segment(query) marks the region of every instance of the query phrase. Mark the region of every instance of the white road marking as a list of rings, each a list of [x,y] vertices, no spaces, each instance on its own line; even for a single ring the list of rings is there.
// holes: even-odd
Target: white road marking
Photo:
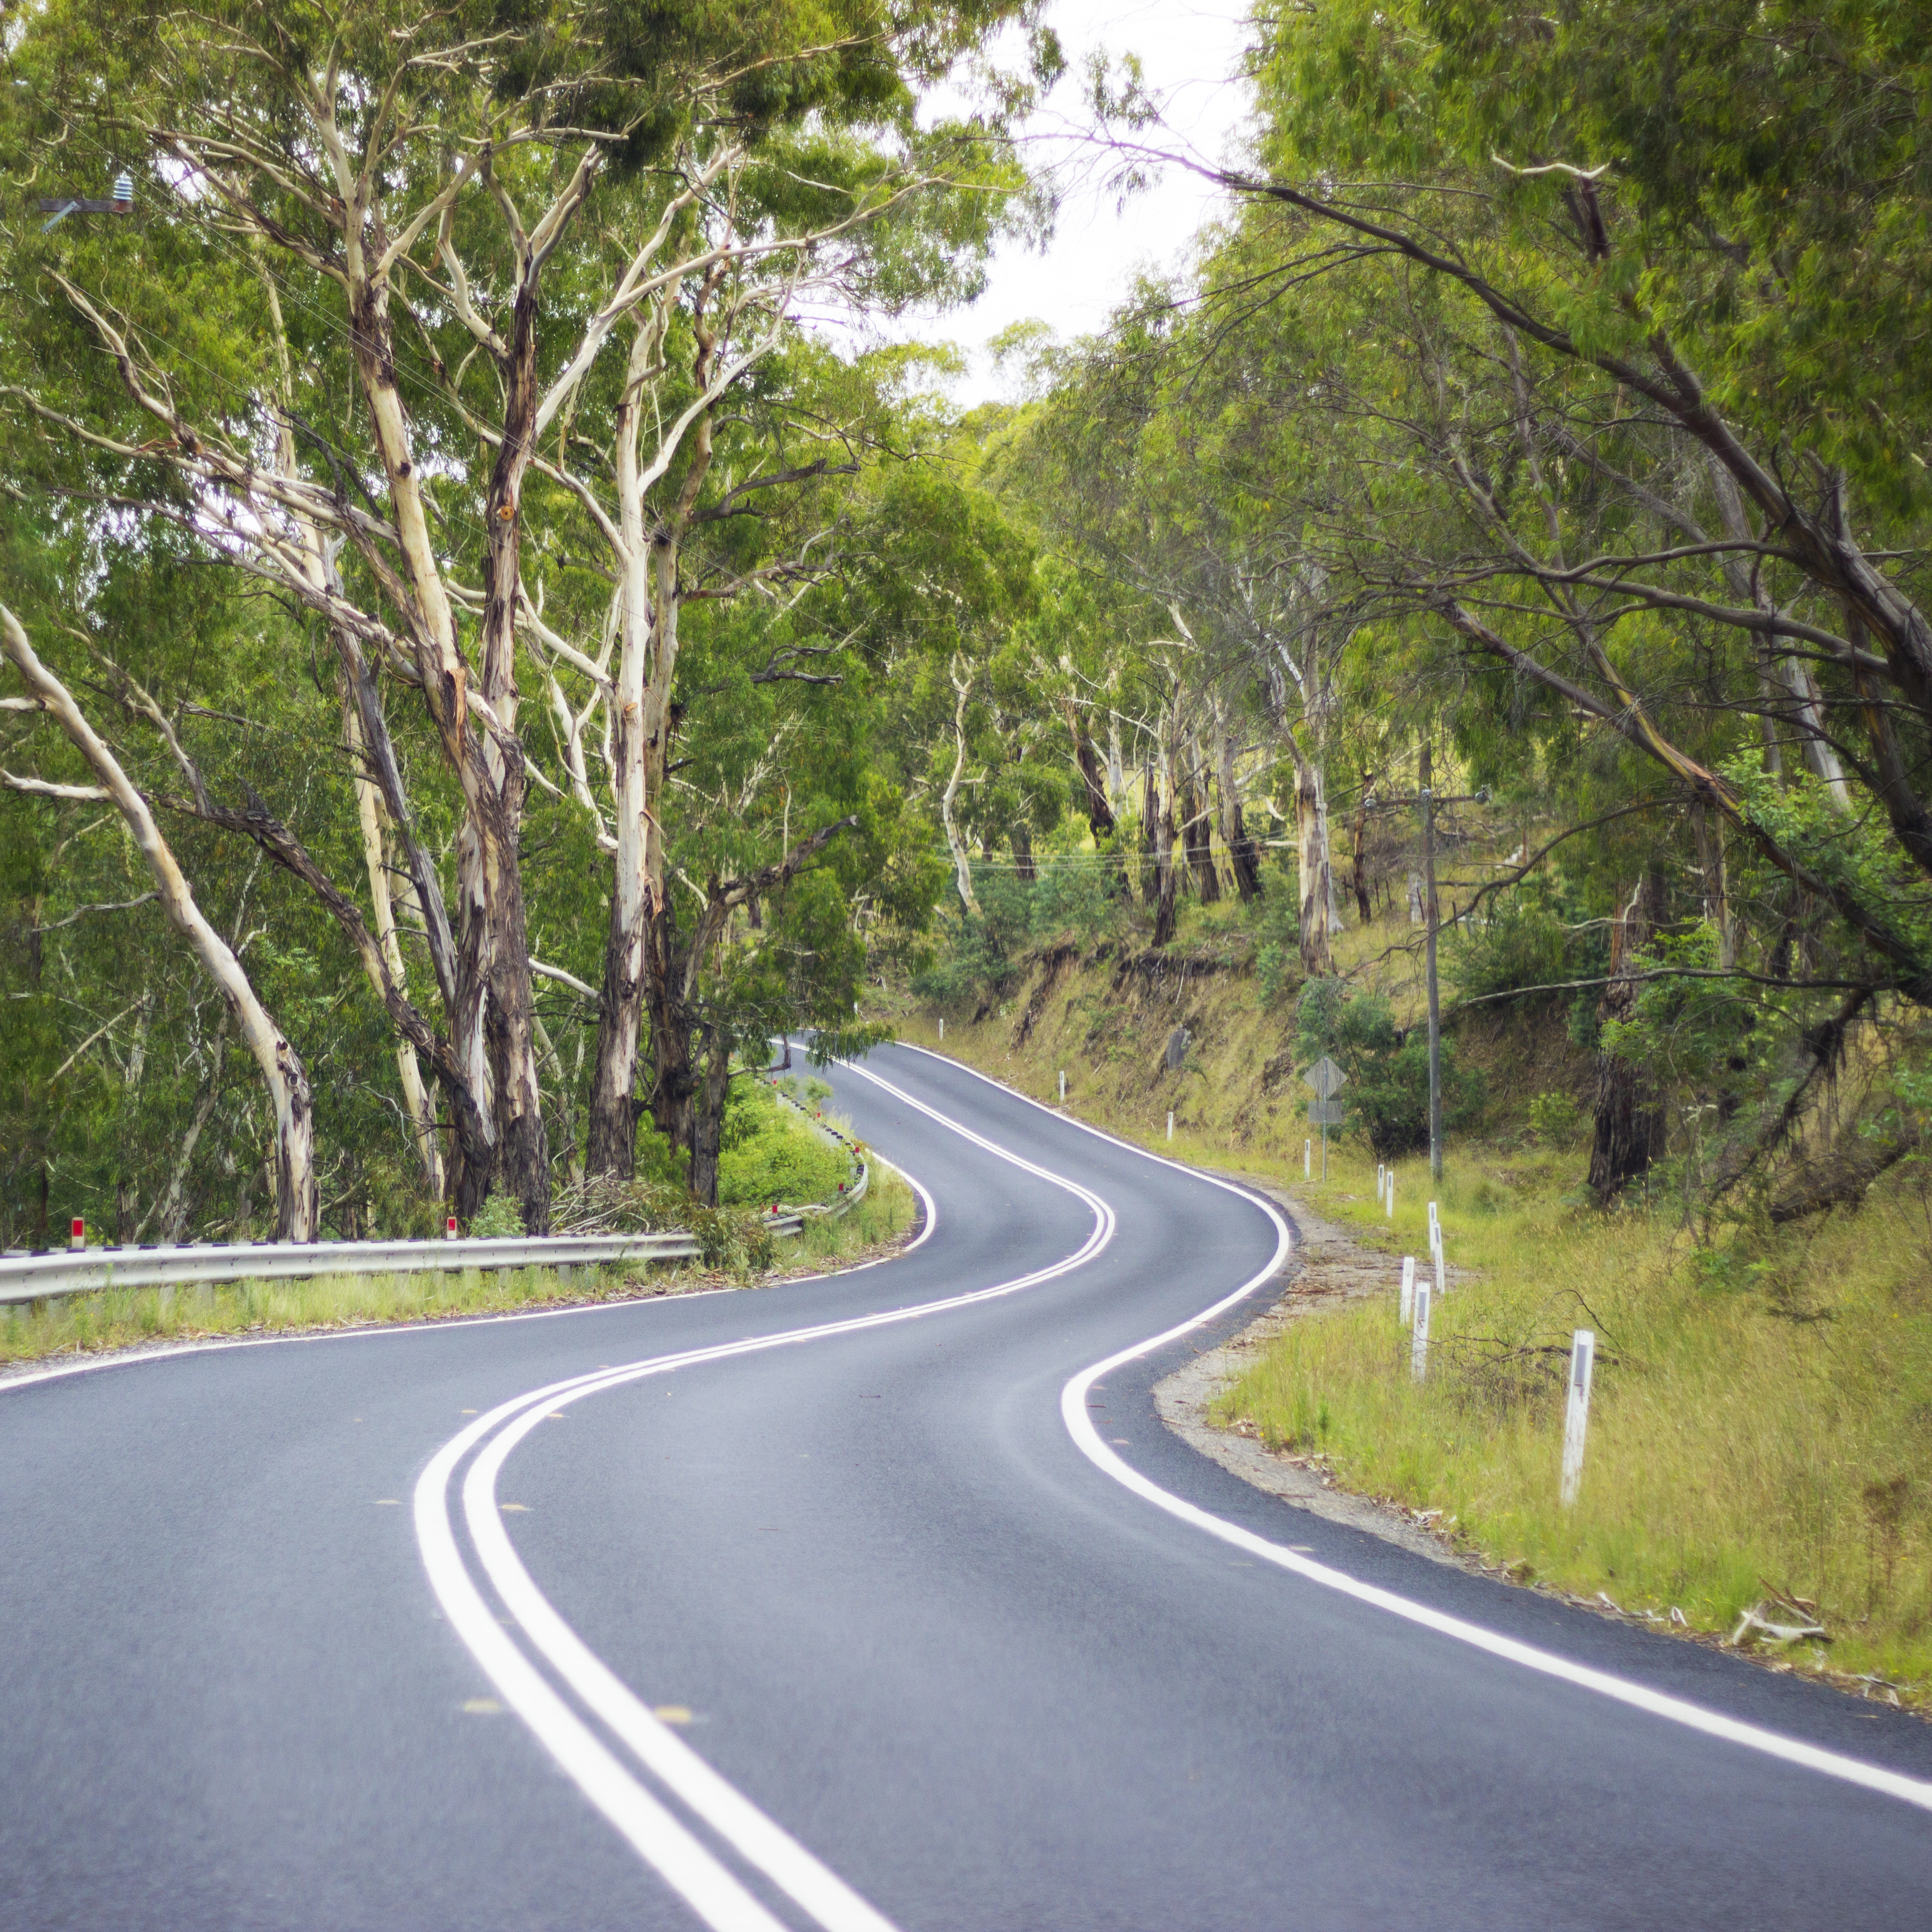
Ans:
[[[1136,1496],[1177,1519],[1304,1578],[1515,1664],[1715,1738],[1930,1810],[1932,1782],[1867,1763],[1574,1662],[1360,1581],[1232,1523],[1174,1496],[1115,1456],[1092,1426],[1085,1404],[1095,1384],[1116,1368],[1153,1353],[1229,1310],[1274,1275],[1292,1243],[1289,1229],[1271,1202],[1229,1180],[1185,1166],[1056,1111],[979,1070],[916,1047],[910,1048],[982,1080],[1065,1124],[1071,1124],[1126,1150],[1251,1202],[1268,1216],[1277,1230],[1276,1248],[1268,1263],[1240,1287],[1186,1322],[1096,1363],[1065,1384],[1061,1397],[1062,1420],[1076,1444],[1095,1466]]]
[[[443,1447],[420,1478],[415,1496],[417,1537],[432,1586],[452,1624],[500,1694],[598,1808],[709,1924],[721,1930],[760,1924],[742,1913],[764,1910],[613,1756],[505,1636],[461,1558],[450,1519],[448,1484],[464,1456],[482,1445],[463,1480],[464,1516],[480,1568],[530,1642],[583,1702],[663,1785],[829,1932],[894,1932],[889,1921],[717,1772],[633,1693],[580,1639],[530,1579],[504,1530],[494,1486],[506,1457],[562,1396],[575,1400],[688,1366],[921,1318],[1010,1295],[1070,1273],[1104,1251],[1116,1227],[1113,1210],[1102,1198],[994,1143],[870,1073],[862,1075],[898,1099],[1002,1159],[1076,1195],[1094,1215],[1094,1228],[1081,1246],[1062,1260],[1006,1282],[937,1300],[647,1360],[530,1390],[478,1418]],[[926,1210],[922,1243],[938,1225],[937,1205],[924,1186],[907,1174]]]
[[[122,1367],[136,1367],[208,1353],[368,1341],[405,1340],[478,1326],[550,1321],[611,1312],[662,1300],[668,1306],[739,1292],[730,1287],[688,1290],[673,1298],[656,1291],[611,1300],[464,1317],[426,1318],[390,1323],[375,1322],[353,1330],[288,1333],[224,1340],[172,1343],[134,1352],[119,1349],[56,1367],[18,1374],[0,1374],[0,1396],[14,1390]],[[886,1256],[818,1275],[789,1278],[784,1286],[794,1286],[868,1270],[914,1251],[929,1237],[932,1228],[930,1219],[914,1239]]]

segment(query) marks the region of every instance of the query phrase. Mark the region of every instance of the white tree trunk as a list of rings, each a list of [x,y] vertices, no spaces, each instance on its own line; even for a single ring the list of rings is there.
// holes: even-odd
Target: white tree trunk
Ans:
[[[391,890],[385,810],[378,787],[367,773],[362,729],[353,700],[344,692],[343,709],[345,738],[352,765],[365,869],[375,917],[375,934],[392,980],[399,990],[408,984]],[[443,1166],[434,1101],[425,1087],[416,1050],[406,1039],[398,1037],[395,1046],[398,1073],[416,1153],[422,1168],[425,1187],[432,1198],[440,1199],[443,1190]]]
[[[955,805],[968,758],[964,724],[970,686],[960,675],[956,658],[951,673],[956,696],[955,725],[956,758],[950,778],[941,796],[941,822],[955,868],[956,888],[966,913],[976,919],[982,916],[972,886],[968,856],[956,822]]]
[[[147,804],[60,680],[39,660],[14,613],[0,604],[0,646],[95,773],[104,795],[121,811],[157,882],[160,901],[171,922],[187,938],[228,1005],[238,1030],[256,1061],[270,1097],[274,1117],[277,1238],[292,1241],[312,1241],[317,1234],[318,1202],[310,1085],[300,1058],[262,1005],[233,950],[207,921]]]

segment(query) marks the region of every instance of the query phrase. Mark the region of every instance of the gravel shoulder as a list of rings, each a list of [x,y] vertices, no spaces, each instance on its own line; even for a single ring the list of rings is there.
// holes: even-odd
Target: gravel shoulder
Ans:
[[[1341,1489],[1322,1457],[1272,1450],[1251,1435],[1209,1420],[1210,1404],[1290,1323],[1388,1289],[1390,1258],[1361,1246],[1342,1225],[1324,1220],[1286,1192],[1250,1175],[1228,1175],[1244,1187],[1265,1196],[1289,1214],[1298,1233],[1284,1292],[1266,1311],[1230,1341],[1196,1358],[1154,1386],[1154,1401],[1164,1424],[1190,1446],[1249,1484],[1299,1509],[1382,1538],[1431,1561],[1472,1571],[1486,1568],[1408,1510]]]

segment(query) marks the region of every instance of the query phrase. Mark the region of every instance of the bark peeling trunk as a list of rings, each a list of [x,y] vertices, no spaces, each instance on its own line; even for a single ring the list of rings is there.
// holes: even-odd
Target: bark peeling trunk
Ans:
[[[314,1158],[312,1101],[308,1078],[299,1056],[268,1012],[233,950],[208,922],[144,798],[136,791],[115,756],[87,720],[63,682],[39,660],[14,614],[0,604],[0,645],[98,777],[103,795],[118,808],[157,882],[160,902],[170,920],[190,944],[220,993],[262,1076],[274,1122],[274,1164],[278,1240],[310,1241],[318,1234],[319,1196]]]

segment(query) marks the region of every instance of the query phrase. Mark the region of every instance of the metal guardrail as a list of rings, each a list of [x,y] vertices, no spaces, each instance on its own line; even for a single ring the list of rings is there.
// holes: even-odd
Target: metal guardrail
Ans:
[[[374,1274],[544,1267],[556,1269],[622,1261],[696,1258],[703,1253],[700,1242],[687,1232],[648,1234],[293,1244],[264,1243],[140,1247],[108,1247],[0,1257],[0,1306],[108,1289],[215,1284],[250,1280],[290,1280],[341,1274]],[[804,1225],[802,1214],[772,1218],[775,1232],[796,1234]]]
[[[500,1270],[540,1267],[556,1270],[628,1261],[658,1262],[702,1258],[703,1244],[690,1232],[670,1232],[367,1241],[100,1247],[0,1256],[0,1306],[106,1290],[310,1278],[328,1275]],[[778,1096],[802,1114],[816,1133],[850,1153],[859,1169],[856,1181],[827,1202],[775,1210],[764,1222],[775,1234],[798,1236],[809,1220],[839,1218],[866,1196],[871,1167],[855,1143],[781,1093]]]

